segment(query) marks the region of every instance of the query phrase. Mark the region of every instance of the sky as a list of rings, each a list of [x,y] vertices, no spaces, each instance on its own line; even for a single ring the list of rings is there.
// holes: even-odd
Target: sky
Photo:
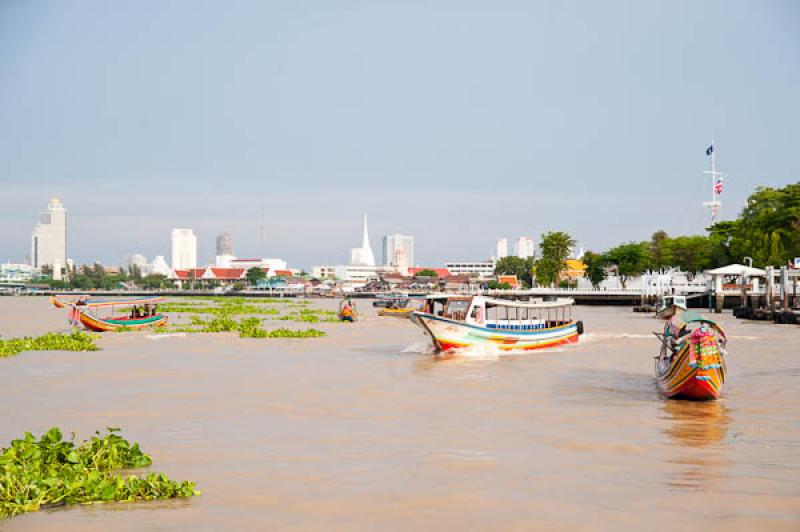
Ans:
[[[0,0],[0,260],[24,261],[37,217],[52,196],[61,198],[69,212],[69,256],[80,263],[121,264],[128,253],[169,256],[172,227],[192,227],[198,237],[200,263],[212,258],[216,234],[230,232],[237,256],[281,257],[293,267],[346,263],[350,248],[360,246],[362,214],[369,215],[372,248],[380,256],[381,236],[396,233],[414,235],[418,263],[437,267],[447,260],[477,260],[492,255],[497,238],[566,230],[587,249],[600,251],[622,242],[646,239],[659,228],[671,234],[703,234],[709,217],[700,204],[710,195],[705,150],[713,138],[719,170],[726,172],[722,218],[734,218],[754,188],[800,182],[800,3],[793,1],[466,1],[184,1]]]

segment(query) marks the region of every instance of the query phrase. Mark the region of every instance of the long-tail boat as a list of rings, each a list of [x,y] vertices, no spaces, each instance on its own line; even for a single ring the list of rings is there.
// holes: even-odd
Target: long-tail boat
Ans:
[[[399,300],[395,303],[393,305],[382,308],[378,311],[378,316],[387,316],[403,318],[409,318],[412,312],[416,310],[418,311],[423,309],[426,300],[421,298],[408,298],[403,300]]]
[[[413,311],[410,318],[429,338],[436,353],[486,344],[494,346],[503,352],[519,352],[576,343],[583,332],[583,323],[572,319],[573,299],[561,298],[550,301],[539,299],[526,302],[497,299],[480,296],[440,295],[429,298],[424,311]]]
[[[165,325],[168,319],[165,315],[157,313],[157,303],[163,301],[164,297],[151,297],[145,298],[88,302],[82,305],[78,304],[70,304],[70,322],[80,322],[86,329],[99,332],[112,331],[123,329],[129,329],[136,330],[148,327]],[[128,314],[114,316],[115,308],[132,309]],[[99,315],[101,310],[110,310],[110,316],[104,318]]]
[[[338,317],[340,321],[354,322],[358,319],[357,312],[355,306],[352,301],[348,298],[340,301],[338,313]]]
[[[724,331],[718,324],[694,311],[681,311],[676,307],[662,334],[654,333],[661,341],[661,351],[655,358],[655,374],[660,392],[666,397],[699,400],[709,400],[719,398],[726,377],[725,348],[727,341]]]

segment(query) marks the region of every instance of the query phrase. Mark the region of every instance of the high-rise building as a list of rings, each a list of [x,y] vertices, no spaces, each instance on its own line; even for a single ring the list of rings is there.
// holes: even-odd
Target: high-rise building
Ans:
[[[197,245],[197,241],[196,237],[191,229],[179,229],[172,229],[172,270],[178,270],[191,269],[196,268]]]
[[[508,238],[498,238],[496,245],[496,258],[498,259],[503,258],[508,256]]]
[[[35,269],[43,266],[58,267],[60,276],[60,268],[66,265],[67,245],[67,217],[66,210],[58,198],[53,198],[49,201],[47,209],[40,214],[39,222],[33,232],[31,240],[30,263]]]
[[[351,258],[350,262],[354,265],[375,266],[375,258],[369,241],[367,221],[367,215],[364,213],[363,228],[363,235],[362,246],[359,248],[351,248]]]
[[[383,236],[383,264],[386,266],[407,267],[411,267],[415,265],[414,258],[414,237],[400,234]]]
[[[534,255],[534,243],[532,238],[524,236],[518,238],[516,245],[516,256],[523,259],[535,256]]]
[[[232,237],[227,233],[223,233],[218,235],[216,239],[216,256],[234,256],[233,250]]]

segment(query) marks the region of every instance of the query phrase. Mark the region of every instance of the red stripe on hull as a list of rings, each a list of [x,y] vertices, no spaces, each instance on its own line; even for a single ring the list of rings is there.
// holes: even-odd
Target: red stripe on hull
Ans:
[[[671,393],[664,393],[665,397],[678,398],[682,398],[696,400],[711,400],[720,398],[720,392],[715,388],[711,382],[704,380],[698,380],[694,377],[690,377],[687,382]]]
[[[575,334],[556,341],[544,343],[539,345],[520,347],[514,347],[504,342],[498,342],[488,341],[484,343],[496,345],[501,351],[527,351],[547,348],[571,344],[577,344],[579,341],[579,335]],[[458,349],[468,348],[476,344],[461,344],[449,342],[442,340],[437,340],[441,352]]]

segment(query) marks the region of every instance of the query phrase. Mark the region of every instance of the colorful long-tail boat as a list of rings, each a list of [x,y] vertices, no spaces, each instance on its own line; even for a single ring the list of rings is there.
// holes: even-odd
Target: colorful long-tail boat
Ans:
[[[387,316],[403,318],[409,318],[412,312],[416,310],[422,310],[425,304],[425,299],[417,298],[408,298],[404,300],[399,300],[393,305],[382,308],[378,311],[378,316]]]
[[[156,312],[156,305],[165,299],[161,297],[144,298],[120,300],[95,301],[82,304],[70,304],[70,322],[80,322],[86,329],[99,332],[114,331],[122,329],[138,330],[148,327],[165,325],[168,320],[167,316]],[[114,308],[132,308],[130,314],[113,316]],[[98,309],[110,309],[112,316],[106,317],[99,316]],[[144,316],[138,309],[145,309]]]
[[[430,341],[436,353],[476,346],[483,344],[491,345],[504,352],[518,352],[577,343],[583,331],[583,323],[572,319],[573,300],[565,298],[552,301],[536,300],[525,302],[489,298],[482,296],[445,295],[430,297],[424,311],[412,311],[410,320],[421,328]]]
[[[662,342],[661,350],[655,361],[655,373],[660,392],[666,397],[699,400],[709,400],[719,398],[726,378],[725,351],[727,340],[723,329],[718,324],[694,311],[680,312],[670,320],[665,327],[663,334],[656,334]]]

